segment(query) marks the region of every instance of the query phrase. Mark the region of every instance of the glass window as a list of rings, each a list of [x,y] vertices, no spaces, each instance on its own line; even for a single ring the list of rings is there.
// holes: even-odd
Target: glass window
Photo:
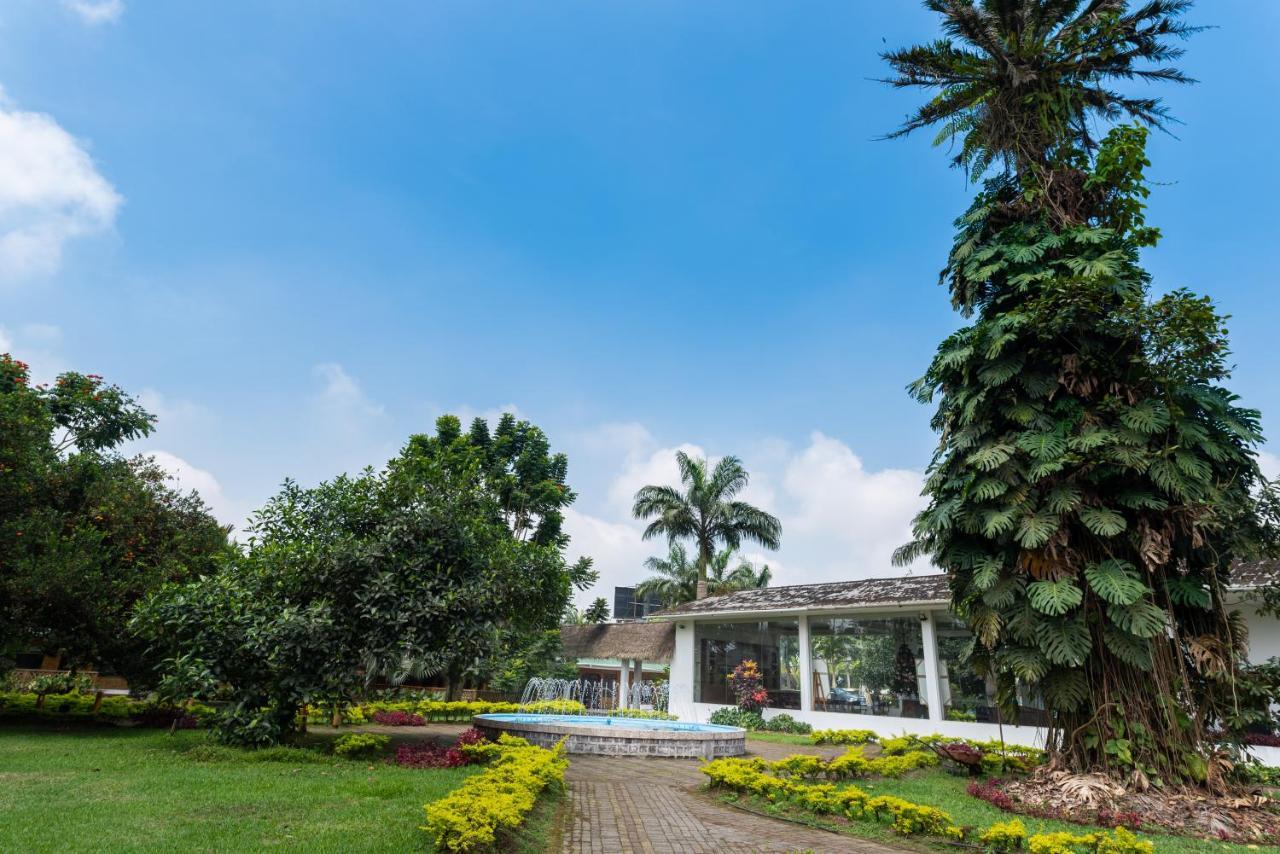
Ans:
[[[918,616],[906,617],[852,617],[809,620],[814,706],[815,710],[926,719],[927,713],[921,624]]]
[[[800,706],[800,686],[798,621],[793,619],[762,622],[708,623],[695,622],[695,702],[733,705],[736,701],[727,677],[737,665],[747,659],[755,660],[762,674],[764,687],[769,693],[768,707],[798,710]]]
[[[945,715],[948,719],[1036,726],[1046,726],[1048,722],[1039,697],[1026,686],[1019,684],[1019,712],[1017,720],[1002,720],[997,705],[995,679],[977,674],[964,660],[973,637],[964,622],[948,612],[934,613],[940,672],[940,689]]]

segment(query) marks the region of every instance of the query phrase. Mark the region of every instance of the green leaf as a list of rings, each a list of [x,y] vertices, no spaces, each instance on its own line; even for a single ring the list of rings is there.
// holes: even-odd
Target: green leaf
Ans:
[[[1018,527],[1016,539],[1024,548],[1033,549],[1046,545],[1057,531],[1060,523],[1059,518],[1055,513],[1041,512],[1036,514],[1023,517]]]
[[[1024,647],[1007,647],[998,654],[998,659],[1002,667],[1007,667],[1020,680],[1033,683],[1042,678],[1049,669],[1049,665],[1042,654],[1036,649]]]
[[[1119,659],[1130,665],[1148,672],[1152,667],[1151,644],[1148,639],[1134,636],[1113,625],[1107,625],[1104,630],[1104,642],[1108,650]]]
[[[978,479],[969,489],[968,496],[977,501],[988,501],[1001,495],[1007,491],[1008,484],[996,477]]]
[[[1060,665],[1079,666],[1084,662],[1092,646],[1090,633],[1083,619],[1077,618],[1044,619],[1037,640],[1041,650],[1051,663]]]
[[[978,371],[978,380],[987,387],[994,387],[1002,385],[1019,374],[1025,362],[1024,357],[1020,356],[1008,357],[996,360]]]
[[[1039,581],[1031,583],[1027,588],[1031,604],[1040,612],[1054,616],[1060,616],[1080,605],[1083,599],[1083,593],[1069,578],[1056,581]]]
[[[1108,430],[1097,428],[1088,428],[1069,440],[1069,446],[1072,450],[1081,451],[1093,451],[1116,440],[1116,435]]]
[[[1083,507],[1077,512],[1084,526],[1097,536],[1108,537],[1114,536],[1124,531],[1127,524],[1124,518],[1120,513],[1105,507]]]
[[[1142,638],[1151,638],[1161,633],[1166,628],[1167,616],[1165,611],[1152,603],[1143,600],[1129,605],[1109,605],[1107,611],[1108,618],[1117,626],[1130,634]]]
[[[1170,416],[1167,407],[1160,401],[1153,398],[1147,398],[1124,411],[1120,417],[1121,422],[1130,428],[1145,434],[1152,434],[1168,428],[1170,421]]]
[[[983,511],[982,517],[983,521],[982,533],[985,537],[995,538],[1010,531],[1014,528],[1018,511],[1016,507],[1007,507],[1002,509]]]
[[[999,580],[1002,564],[1000,560],[991,556],[982,560],[975,566],[971,580],[972,586],[980,592],[987,592]]]
[[[991,471],[1008,461],[1015,449],[1013,445],[1006,443],[1001,443],[987,446],[968,456],[967,462],[984,472]]]
[[[1178,605],[1208,609],[1211,604],[1211,596],[1209,591],[1203,583],[1190,578],[1178,577],[1169,577],[1165,582],[1170,600]]]
[[[1111,604],[1126,606],[1136,602],[1149,592],[1149,588],[1142,581],[1131,563],[1117,559],[1111,559],[1086,566],[1084,575],[1091,589],[1102,599]]]
[[[1074,711],[1082,707],[1089,697],[1089,689],[1084,674],[1080,670],[1059,668],[1046,675],[1039,683],[1047,708],[1064,711]]]
[[[1062,483],[1050,490],[1045,499],[1045,506],[1054,513],[1064,513],[1072,511],[1079,503],[1081,499],[1081,492],[1076,486],[1066,483]]]
[[[1066,451],[1067,443],[1063,437],[1054,433],[1035,433],[1022,435],[1017,441],[1018,446],[1038,460],[1050,460],[1059,457]]]

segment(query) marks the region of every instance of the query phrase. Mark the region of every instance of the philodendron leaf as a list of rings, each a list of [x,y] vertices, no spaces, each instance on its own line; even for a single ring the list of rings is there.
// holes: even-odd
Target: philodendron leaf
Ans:
[[[1108,508],[1100,507],[1084,507],[1079,510],[1079,516],[1083,524],[1093,533],[1098,536],[1107,537],[1114,536],[1124,531],[1127,523],[1121,514]]]
[[[1084,571],[1084,575],[1090,587],[1100,598],[1111,604],[1127,606],[1136,602],[1149,592],[1147,585],[1142,581],[1131,563],[1116,559],[1111,559],[1095,564],[1089,564]]]
[[[1079,587],[1070,579],[1063,579],[1056,581],[1039,581],[1031,583],[1028,587],[1028,595],[1033,606],[1040,612],[1054,616],[1060,616],[1079,606],[1083,599],[1083,594]]]

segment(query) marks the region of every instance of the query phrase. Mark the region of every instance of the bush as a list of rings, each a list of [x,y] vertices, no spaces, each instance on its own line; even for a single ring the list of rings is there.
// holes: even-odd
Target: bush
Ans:
[[[333,744],[334,754],[349,758],[356,758],[372,756],[382,752],[388,747],[390,740],[388,736],[371,733],[349,733],[338,737]]]
[[[536,803],[539,793],[548,786],[562,786],[567,762],[563,755],[563,740],[552,751],[537,747],[523,740],[503,734],[497,743],[479,743],[459,747],[464,754],[492,762],[489,769],[468,779],[462,786],[443,798],[425,805],[426,824],[423,829],[432,835],[437,848],[455,852],[465,852],[495,846],[499,832],[513,830],[520,825]]]
[[[811,741],[815,744],[822,744],[827,743],[839,745],[863,745],[878,741],[878,736],[874,731],[862,729],[854,729],[836,730],[819,730],[812,733]]]
[[[718,725],[740,727],[749,730],[759,730],[764,728],[764,719],[759,713],[735,708],[721,708],[712,713],[709,719],[710,723]]]
[[[17,674],[11,674],[10,684],[15,691],[38,694],[94,694],[94,679],[85,673],[73,674],[69,672],[58,672],[36,676],[32,678],[13,678]]]
[[[788,714],[782,713],[765,720],[762,729],[772,732],[803,734],[808,734],[812,732],[812,725],[797,720]]]
[[[986,850],[998,854],[1020,850],[1024,846],[1027,836],[1025,828],[1021,821],[1016,819],[1008,822],[996,822],[980,835],[979,840]]]
[[[371,716],[374,723],[389,726],[425,726],[425,721],[422,716],[408,712],[398,711],[374,711]]]
[[[611,717],[615,717],[639,719],[668,720],[671,721],[679,720],[677,716],[658,710],[650,710],[628,708],[624,709],[615,709],[607,714]]]

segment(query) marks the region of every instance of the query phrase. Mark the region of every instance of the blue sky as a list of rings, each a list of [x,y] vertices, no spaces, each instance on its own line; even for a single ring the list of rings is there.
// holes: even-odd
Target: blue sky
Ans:
[[[570,521],[577,550],[596,555],[607,585],[636,578],[655,544],[642,544],[625,511],[630,490],[651,478],[669,478],[674,447],[742,455],[757,476],[752,495],[784,518],[784,550],[771,558],[782,582],[887,575],[887,552],[903,539],[932,443],[928,414],[902,391],[957,320],[935,278],[971,189],[927,138],[878,142],[922,97],[877,85],[880,50],[933,38],[936,24],[916,3],[497,3],[183,2],[168,0],[0,0],[0,342],[45,376],[70,368],[99,373],[142,395],[161,417],[158,433],[142,444],[237,523],[287,475],[308,482],[385,459],[440,412],[489,413],[513,406],[571,454],[571,480],[582,496]],[[1278,306],[1276,117],[1262,106],[1280,92],[1280,4],[1216,0],[1191,15],[1217,28],[1194,37],[1182,66],[1203,83],[1161,92],[1184,125],[1152,141],[1152,218],[1166,238],[1146,259],[1160,289],[1183,286],[1211,294],[1230,315],[1238,371],[1232,386],[1265,414],[1280,411],[1274,332]]]

